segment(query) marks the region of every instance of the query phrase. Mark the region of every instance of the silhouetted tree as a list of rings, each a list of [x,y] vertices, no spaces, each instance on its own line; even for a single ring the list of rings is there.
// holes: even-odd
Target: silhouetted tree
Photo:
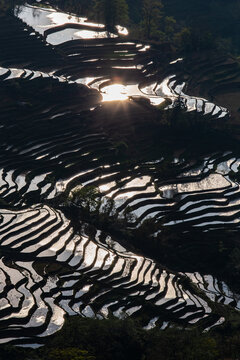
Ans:
[[[162,14],[161,15],[161,10],[163,7],[162,1],[158,0],[143,0],[143,6],[142,10],[143,14],[143,19],[142,24],[144,35],[147,39],[150,39],[157,30],[158,28],[159,22],[161,18]]]
[[[115,26],[118,25],[127,25],[128,21],[129,21],[128,12],[128,6],[126,0],[95,0],[94,11],[95,11],[95,15],[97,19],[99,22],[103,22],[106,26],[107,31],[110,33],[115,31]]]

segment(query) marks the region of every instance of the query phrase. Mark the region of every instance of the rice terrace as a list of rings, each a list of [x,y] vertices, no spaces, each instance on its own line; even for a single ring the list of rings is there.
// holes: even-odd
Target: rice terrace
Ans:
[[[127,1],[131,20],[119,17],[112,18],[99,10],[102,1],[45,1],[14,2],[5,0],[0,3],[0,253],[0,342],[6,354],[9,345],[16,349],[41,349],[66,326],[66,321],[79,318],[89,322],[134,321],[142,332],[196,331],[207,336],[212,333],[232,335],[232,331],[239,331],[240,321],[240,110],[240,70],[238,50],[227,50],[206,40],[190,41],[183,29],[168,18],[162,11],[170,11],[155,0]],[[144,15],[148,5],[159,10],[162,23],[172,24],[156,30],[154,21],[147,29],[144,19],[136,25],[130,11],[137,15],[137,3],[143,3]],[[48,359],[104,359],[84,344],[89,354],[83,352],[77,357],[51,355]],[[240,336],[233,355],[205,355],[194,359],[236,359],[240,354]],[[179,354],[173,357],[135,354],[128,359],[182,359]],[[45,359],[31,355],[28,359]]]

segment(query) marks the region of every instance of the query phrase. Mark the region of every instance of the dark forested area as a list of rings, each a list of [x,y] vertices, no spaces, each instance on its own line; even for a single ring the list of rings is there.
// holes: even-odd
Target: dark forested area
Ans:
[[[224,334],[221,328],[217,333],[202,333],[196,330],[190,331],[184,331],[177,329],[170,329],[163,331],[156,328],[148,331],[142,329],[141,324],[136,320],[127,319],[123,321],[115,319],[102,321],[90,319],[82,319],[77,316],[67,320],[64,328],[53,337],[49,339],[47,344],[43,347],[35,350],[31,349],[25,349],[7,345],[1,348],[0,359],[23,360],[29,359],[36,360],[144,360],[218,360],[237,359],[240,354],[240,334],[230,328],[226,329]]]

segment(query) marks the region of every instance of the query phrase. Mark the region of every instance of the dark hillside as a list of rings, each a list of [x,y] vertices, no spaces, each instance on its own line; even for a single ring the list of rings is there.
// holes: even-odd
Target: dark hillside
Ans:
[[[240,13],[240,0],[231,0],[227,1],[221,0],[212,0],[208,1],[194,0],[164,0],[164,7],[166,14],[173,16],[176,20],[184,25],[191,27],[198,33],[210,31],[213,35],[219,39],[219,41],[229,42],[229,46],[235,49],[238,53],[240,49],[240,23],[239,19]]]

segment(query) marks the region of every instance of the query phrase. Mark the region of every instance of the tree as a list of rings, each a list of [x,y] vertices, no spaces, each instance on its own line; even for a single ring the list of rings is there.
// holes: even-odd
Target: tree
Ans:
[[[58,0],[56,4],[63,10],[65,11],[69,11],[71,13],[75,13],[81,16],[88,16],[90,12],[90,8],[91,10],[93,6],[93,0]]]
[[[160,20],[162,15],[161,10],[163,7],[162,1],[158,0],[143,0],[143,5],[142,9],[143,15],[142,28],[143,26],[144,35],[147,39],[151,39],[156,31],[157,33],[159,22]]]
[[[0,0],[0,12],[3,13],[11,11],[13,11],[15,6],[18,5],[24,4],[26,2],[23,0]]]
[[[176,46],[178,49],[183,51],[187,50],[187,51],[191,49],[192,47],[192,34],[190,29],[185,27],[179,32],[175,34],[174,38],[174,42]]]
[[[70,201],[89,213],[98,211],[99,208],[101,204],[101,195],[97,187],[91,186],[85,186],[87,187],[77,188],[70,193],[69,199]]]
[[[127,25],[129,20],[128,13],[128,6],[126,0],[95,0],[94,10],[96,18],[98,22],[104,22],[107,30],[110,34],[110,32],[115,32],[115,29],[116,25]]]
[[[166,35],[166,37],[168,41],[171,40],[173,35],[175,31],[176,25],[176,20],[171,16],[166,16],[164,20],[164,31]]]

